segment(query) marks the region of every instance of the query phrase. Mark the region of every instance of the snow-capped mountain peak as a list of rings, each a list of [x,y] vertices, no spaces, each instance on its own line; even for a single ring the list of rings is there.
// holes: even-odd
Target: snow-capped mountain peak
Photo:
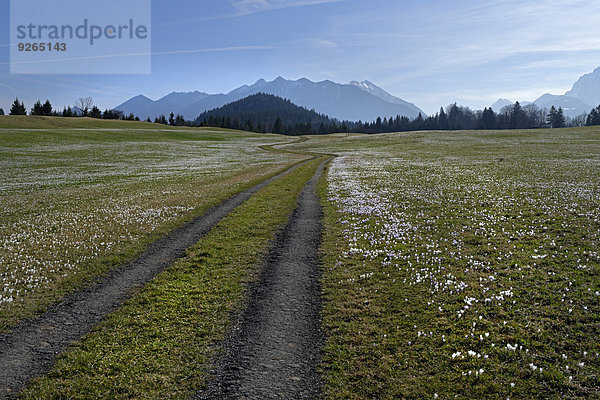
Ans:
[[[357,87],[363,91],[368,93],[385,101],[392,104],[403,105],[413,110],[416,114],[421,113],[423,116],[427,115],[421,111],[418,107],[411,103],[409,103],[397,97],[392,95],[373,83],[367,80],[361,82],[355,81],[351,81],[349,85]]]
[[[403,100],[392,95],[387,92],[373,83],[367,80],[361,82],[355,81],[351,81],[349,84],[357,87],[364,91],[369,93],[386,101],[395,104],[402,104]]]

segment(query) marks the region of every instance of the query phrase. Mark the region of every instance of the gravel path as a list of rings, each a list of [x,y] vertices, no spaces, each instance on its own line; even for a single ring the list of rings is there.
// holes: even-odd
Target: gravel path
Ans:
[[[225,355],[217,364],[214,373],[215,377],[205,392],[196,394],[195,399],[314,399],[320,396],[320,376],[317,370],[323,338],[320,329],[320,293],[318,260],[317,253],[321,238],[321,223],[322,211],[314,189],[322,173],[324,162],[300,195],[298,204],[283,232],[278,237],[266,260],[265,266],[256,284],[250,288],[250,297],[248,307],[242,314],[231,336],[224,345]]]
[[[297,168],[297,165],[245,191],[238,194],[209,210],[202,216],[195,219],[185,226],[158,240],[134,261],[113,271],[106,277],[100,279],[86,288],[69,295],[60,303],[38,318],[23,321],[11,333],[0,335],[0,399],[15,399],[31,378],[47,373],[58,355],[66,350],[70,343],[79,340],[97,324],[117,308],[156,275],[183,255],[186,249],[193,245],[225,216],[255,193],[273,181]]]

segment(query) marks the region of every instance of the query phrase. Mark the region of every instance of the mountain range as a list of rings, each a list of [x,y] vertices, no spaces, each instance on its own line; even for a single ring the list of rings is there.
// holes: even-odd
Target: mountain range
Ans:
[[[206,111],[214,109],[258,93],[272,94],[289,100],[295,104],[342,121],[372,121],[381,116],[404,116],[415,119],[420,112],[424,117],[426,114],[415,105],[388,93],[369,81],[358,82],[354,80],[348,84],[341,84],[330,81],[313,82],[305,78],[293,81],[279,77],[272,81],[261,79],[251,85],[244,85],[226,94],[209,94],[197,91],[191,92],[173,92],[158,100],[154,101],[143,95],[139,95],[114,108],[123,112],[127,115],[132,113],[143,119],[149,117],[153,119],[161,115],[168,116],[171,112],[182,115],[189,120],[193,120]]]
[[[287,99],[295,104],[342,121],[373,121],[378,117],[401,115],[414,119],[420,112],[424,118],[427,114],[413,104],[392,95],[369,81],[353,81],[347,84],[341,84],[330,81],[313,82],[305,78],[294,80],[289,80],[279,77],[272,81],[261,79],[251,85],[244,85],[225,94],[208,94],[200,91],[188,92],[173,92],[157,100],[152,100],[145,96],[139,95],[114,108],[128,115],[132,113],[144,119],[148,117],[153,119],[161,115],[168,116],[171,112],[182,115],[188,120],[193,120],[203,113],[258,93],[267,93]],[[566,116],[573,117],[586,113],[600,104],[600,66],[591,73],[581,76],[574,84],[571,89],[562,95],[545,94],[531,102],[543,110],[553,106],[562,108]],[[498,113],[504,106],[514,104],[506,99],[499,99],[491,108]],[[531,104],[530,102],[522,101],[521,106]]]
[[[589,113],[592,108],[597,107],[600,103],[600,66],[591,73],[582,76],[573,84],[572,89],[561,95],[554,95],[546,93],[532,102],[541,109],[548,109],[552,106],[558,107],[562,107],[565,115],[572,118],[585,113]],[[507,105],[514,104],[510,101],[505,99],[500,99],[491,106],[494,111],[499,112],[501,108]],[[523,105],[531,104],[527,102],[520,102]]]

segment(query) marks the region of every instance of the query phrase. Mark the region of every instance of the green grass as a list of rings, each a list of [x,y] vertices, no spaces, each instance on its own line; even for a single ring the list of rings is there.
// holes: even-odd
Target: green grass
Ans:
[[[152,399],[173,398],[187,398],[191,392],[201,389],[206,382],[208,368],[215,355],[216,344],[224,337],[230,325],[230,316],[243,307],[247,283],[256,277],[264,256],[275,233],[287,220],[305,183],[312,177],[321,160],[317,158],[264,188],[222,221],[181,259],[150,282],[147,286],[61,358],[47,377],[37,379],[29,389],[23,393],[22,398],[32,399],[45,398],[109,398],[113,399],[136,398]]]
[[[323,326],[327,336],[322,367],[327,399],[422,399],[526,398],[571,399],[600,398],[600,342],[596,339],[600,328],[600,129],[593,127],[555,130],[447,132],[420,132],[378,135],[335,135],[314,137],[284,147],[289,150],[338,154],[318,188],[324,206],[323,279]],[[0,247],[0,280],[13,283],[13,272],[36,261],[83,260],[83,272],[72,273],[58,268],[54,274],[75,279],[100,273],[91,266],[104,259],[104,270],[125,260],[115,248],[135,252],[149,226],[157,236],[207,204],[304,158],[261,144],[286,142],[286,138],[216,130],[138,130],[134,128],[112,132],[101,130],[0,131],[0,164],[8,174],[0,175],[2,216],[0,238],[7,238]],[[164,273],[63,357],[49,376],[36,381],[26,398],[134,398],[183,397],[205,384],[207,368],[228,325],[230,313],[243,307],[244,284],[251,279],[274,231],[284,222],[299,188],[316,166],[316,160],[288,180],[270,186],[225,220],[182,261]],[[31,304],[40,304],[80,283],[61,283],[63,290],[52,286]],[[126,226],[114,228],[124,215],[133,215]],[[35,309],[24,299],[13,309]],[[28,256],[21,265],[13,263],[19,254]],[[38,281],[22,281],[21,291]],[[25,267],[22,276],[39,278]],[[21,298],[35,299],[36,294],[28,292]],[[98,245],[114,242],[109,250]],[[34,244],[32,237],[45,239]]]
[[[70,118],[39,116],[0,116],[0,129],[50,129],[63,128],[86,129],[94,128],[115,129],[170,129],[170,127],[151,123],[134,121],[106,120],[95,119],[86,117],[78,118]]]
[[[325,209],[325,239],[323,245],[324,328],[327,335],[323,367],[327,399],[397,398],[488,399],[524,398],[569,399],[600,398],[600,344],[596,338],[600,328],[600,132],[597,127],[580,129],[507,132],[424,132],[353,138],[324,138],[292,147],[307,149],[312,146],[339,153],[319,189]]]
[[[44,130],[0,130],[0,295],[0,331],[5,331],[23,318],[39,314],[65,294],[84,285],[88,280],[130,260],[154,240],[232,195],[294,164],[307,156],[265,151],[258,147],[264,144],[289,142],[288,138],[272,135],[261,135],[214,129],[195,129],[177,130],[149,129],[87,130],[49,128]],[[115,121],[121,128],[131,125],[121,121]]]

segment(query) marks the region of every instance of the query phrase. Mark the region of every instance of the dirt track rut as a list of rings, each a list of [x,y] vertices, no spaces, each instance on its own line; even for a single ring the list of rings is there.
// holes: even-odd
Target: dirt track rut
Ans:
[[[320,328],[320,294],[318,258],[317,253],[321,238],[321,222],[322,212],[315,189],[324,167],[325,161],[303,190],[299,198],[297,206],[286,226],[277,239],[268,256],[258,281],[250,290],[249,303],[230,337],[224,345],[225,354],[217,364],[214,373],[215,377],[205,392],[197,394],[193,399],[314,399],[319,397],[321,387],[319,374],[317,370],[323,338]]]
[[[0,336],[0,399],[15,399],[31,378],[47,373],[58,355],[65,351],[71,343],[80,339],[109,314],[117,309],[123,302],[160,272],[183,255],[186,249],[193,245],[223,218],[252,195],[273,181],[297,168],[297,165],[238,194],[211,209],[185,226],[158,240],[134,261],[113,271],[106,277],[101,279],[84,289],[69,295],[59,304],[52,307],[48,312],[37,318],[21,322],[12,332]]]

